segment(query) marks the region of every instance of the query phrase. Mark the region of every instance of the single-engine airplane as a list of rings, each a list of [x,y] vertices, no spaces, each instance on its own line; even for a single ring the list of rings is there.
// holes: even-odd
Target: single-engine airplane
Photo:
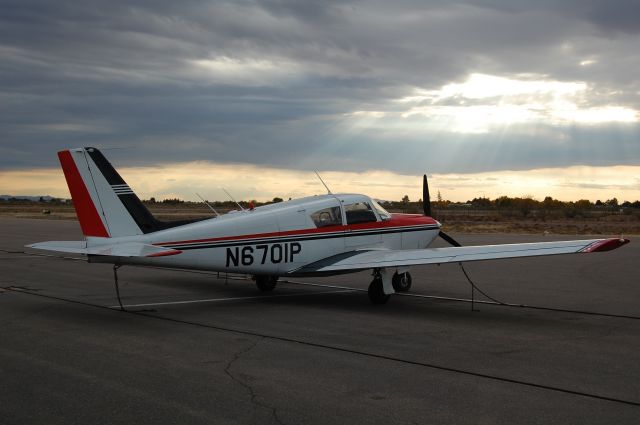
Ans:
[[[86,255],[89,262],[148,266],[252,274],[260,291],[273,291],[279,276],[319,276],[373,270],[373,279],[368,288],[369,299],[375,304],[384,304],[395,291],[407,291],[411,286],[410,266],[508,258],[608,251],[629,243],[628,239],[616,238],[476,246],[463,247],[441,229],[441,224],[432,218],[426,174],[423,181],[424,214],[391,214],[370,197],[358,194],[331,194],[314,196],[232,212],[208,219],[164,222],[155,218],[98,149],[87,147],[60,151],[58,155],[66,179],[85,240],[40,242],[27,246],[32,248]],[[427,248],[439,236],[453,247]]]

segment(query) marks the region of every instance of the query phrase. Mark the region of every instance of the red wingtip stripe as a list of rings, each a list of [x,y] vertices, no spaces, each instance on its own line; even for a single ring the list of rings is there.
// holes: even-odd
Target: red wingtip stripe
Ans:
[[[616,249],[630,242],[630,239],[616,238],[610,238],[612,239],[607,239],[599,241],[588,246],[581,252],[587,253],[608,251]]]
[[[74,207],[84,235],[87,236],[110,237],[99,215],[74,161],[70,151],[66,150],[58,152],[58,156],[73,200]]]

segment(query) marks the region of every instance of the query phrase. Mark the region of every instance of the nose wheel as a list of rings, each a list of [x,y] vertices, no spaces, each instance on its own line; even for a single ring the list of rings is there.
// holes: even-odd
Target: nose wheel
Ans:
[[[393,276],[392,280],[392,284],[395,291],[400,292],[407,292],[411,288],[412,282],[412,278],[410,272],[400,273],[400,274],[396,272]]]

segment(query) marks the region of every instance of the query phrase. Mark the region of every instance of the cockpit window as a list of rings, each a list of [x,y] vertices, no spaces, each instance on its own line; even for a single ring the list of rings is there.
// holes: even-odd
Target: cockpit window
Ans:
[[[334,207],[330,207],[319,210],[311,214],[311,218],[315,224],[318,228],[323,227],[338,225],[342,225],[342,221],[341,214],[339,205]]]
[[[372,199],[372,203],[374,207],[380,216],[383,220],[387,220],[391,219],[391,214],[384,209],[377,201],[373,200]]]
[[[353,224],[369,222],[373,222],[378,221],[370,205],[366,202],[356,202],[356,203],[345,205],[345,212],[346,216],[347,224]]]

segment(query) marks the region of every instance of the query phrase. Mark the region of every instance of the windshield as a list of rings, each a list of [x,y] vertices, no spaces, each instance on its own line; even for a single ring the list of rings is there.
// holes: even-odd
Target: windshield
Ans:
[[[371,207],[368,202],[356,202],[352,204],[344,205],[344,207],[347,224],[354,224],[370,222],[376,222],[377,218]]]
[[[380,216],[382,220],[387,220],[391,218],[391,214],[384,209],[379,203],[372,199],[372,203],[374,207]]]

